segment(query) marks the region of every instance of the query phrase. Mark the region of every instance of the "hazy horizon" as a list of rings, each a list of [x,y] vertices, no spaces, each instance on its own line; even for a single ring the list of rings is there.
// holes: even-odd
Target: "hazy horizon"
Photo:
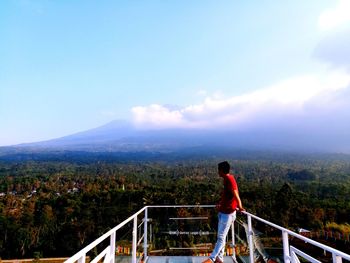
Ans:
[[[139,130],[230,130],[251,134],[279,134],[286,140],[299,136],[304,140],[329,138],[328,145],[350,142],[350,21],[350,2],[345,0],[297,1],[282,4],[274,1],[250,3],[237,3],[230,1],[187,1],[165,2],[160,1],[133,3],[125,1],[119,2],[53,2],[24,0],[20,1],[5,1],[0,4],[0,30],[3,40],[0,44],[0,105],[1,132],[0,146],[49,140],[92,129],[115,120],[126,120]]]

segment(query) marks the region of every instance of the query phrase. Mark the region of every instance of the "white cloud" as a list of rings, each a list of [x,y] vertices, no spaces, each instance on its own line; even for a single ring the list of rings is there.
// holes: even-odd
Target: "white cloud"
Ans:
[[[156,104],[151,105],[146,107],[139,106],[132,108],[132,113],[134,117],[134,121],[136,125],[140,125],[147,124],[151,126],[151,128],[167,128],[183,126],[183,120],[182,116],[181,111],[177,110],[173,110],[164,106]]]
[[[221,97],[206,97],[202,103],[174,109],[157,104],[153,104],[149,106],[137,106],[132,109],[133,119],[135,125],[141,128],[212,128],[224,127],[238,129],[245,129],[255,125],[259,125],[275,120],[280,120],[289,116],[308,116],[307,108],[310,104],[315,105],[319,100],[320,104],[326,98],[333,98],[335,94],[350,87],[350,75],[339,72],[335,72],[330,74],[301,76],[285,80],[268,87],[263,88],[259,90],[241,95],[227,98]],[[336,103],[336,101],[325,100],[330,103]]]
[[[350,23],[350,1],[348,0],[340,0],[337,5],[333,8],[326,10],[319,16],[319,28],[323,31],[333,30],[334,29]]]

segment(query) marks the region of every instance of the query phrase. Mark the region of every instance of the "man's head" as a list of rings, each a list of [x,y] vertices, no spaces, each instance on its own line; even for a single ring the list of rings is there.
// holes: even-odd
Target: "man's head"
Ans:
[[[218,172],[220,176],[222,176],[228,174],[230,170],[230,164],[226,161],[219,163],[218,166]]]

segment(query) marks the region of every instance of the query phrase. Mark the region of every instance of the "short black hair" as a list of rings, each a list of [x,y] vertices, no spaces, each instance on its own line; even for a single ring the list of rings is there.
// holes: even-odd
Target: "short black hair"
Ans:
[[[230,170],[230,164],[226,161],[222,162],[221,161],[218,165],[218,170],[220,170],[225,173],[228,174]]]

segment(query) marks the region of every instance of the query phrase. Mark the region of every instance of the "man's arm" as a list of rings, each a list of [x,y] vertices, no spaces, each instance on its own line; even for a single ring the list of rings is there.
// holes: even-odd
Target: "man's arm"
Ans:
[[[245,211],[245,209],[243,208],[241,200],[239,194],[238,190],[234,190],[234,195],[238,203],[238,209],[241,211]]]

